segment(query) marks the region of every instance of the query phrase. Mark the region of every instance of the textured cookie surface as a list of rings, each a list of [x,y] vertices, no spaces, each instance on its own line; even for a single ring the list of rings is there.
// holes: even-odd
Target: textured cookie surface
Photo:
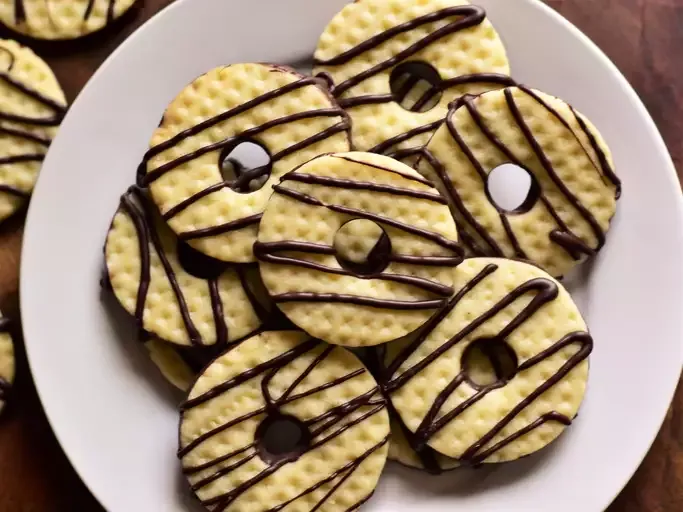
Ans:
[[[333,93],[352,118],[353,141],[355,149],[407,157],[414,149],[422,147],[445,116],[450,102],[466,93],[474,94],[511,84],[508,62],[503,44],[482,9],[462,0],[359,0],[346,6],[331,21],[321,36],[315,53],[316,73],[322,73],[331,82]],[[429,88],[419,77],[426,74],[432,75]]]
[[[214,359],[227,349],[222,346],[213,345],[207,346],[184,346],[169,343],[154,337],[145,336],[144,343],[151,359],[165,379],[178,389],[182,391],[188,392],[198,374]],[[257,332],[291,329],[293,325],[284,316],[270,299],[261,280],[257,265],[250,265],[245,267],[240,266],[240,271],[245,279],[244,286],[250,293],[250,299],[262,323]]]
[[[510,461],[532,453],[544,447],[562,433],[576,415],[584,395],[588,371],[588,357],[593,345],[581,315],[566,290],[556,281],[537,267],[511,260],[474,258],[467,260],[455,270],[457,294],[445,309],[433,318],[412,341],[389,345],[389,379],[384,385],[395,409],[419,441],[452,458],[471,464]],[[477,351],[487,354],[495,371],[492,380],[481,380],[484,367],[468,357]],[[505,354],[509,359],[510,367],[502,361]]]
[[[154,134],[141,171],[140,182],[150,186],[153,198],[172,229],[184,240],[203,253],[224,261],[243,262],[254,261],[252,246],[255,240],[259,221],[274,184],[281,175],[322,153],[345,151],[349,149],[347,117],[316,79],[302,76],[289,69],[263,64],[238,64],[215,69],[200,77],[180,93],[167,109],[160,126]],[[235,179],[223,179],[220,162],[245,141],[257,144],[270,155],[270,164],[241,172]]]
[[[389,432],[389,421],[384,401],[374,379],[356,357],[345,349],[326,345],[297,332],[266,332],[249,339],[211,364],[199,378],[190,392],[188,400],[181,406],[180,449],[179,453],[184,471],[193,489],[204,505],[215,510],[257,512],[270,510],[325,511],[353,511],[371,497],[386,460]]]
[[[104,28],[122,15],[132,7],[136,0],[15,0],[0,2],[0,22],[12,30],[37,39],[54,40],[74,39],[95,32]]]
[[[273,299],[289,319],[314,337],[345,346],[370,346],[399,338],[417,329],[447,301],[452,292],[452,270],[461,260],[455,224],[445,201],[431,185],[415,171],[389,157],[367,153],[354,152],[318,157],[283,177],[268,205],[262,220],[255,251],[261,263],[261,276]],[[362,265],[357,260],[364,255],[367,259]]]
[[[29,198],[32,191],[45,155],[63,117],[66,107],[65,97],[53,73],[46,63],[30,50],[11,40],[0,40],[0,221],[4,220],[24,205]]]
[[[14,378],[15,372],[15,363],[13,343],[9,330],[9,321],[0,314],[0,412],[2,412],[6,401],[9,395]]]
[[[181,345],[228,345],[252,333],[262,325],[256,310],[259,306],[245,283],[244,269],[240,266],[228,265],[205,256],[179,241],[155,213],[153,205],[143,192],[134,187],[122,196],[121,203],[110,228],[105,245],[105,260],[109,281],[116,297],[123,307],[138,320],[139,326],[145,331],[167,341]]]
[[[561,276],[601,248],[616,208],[616,200],[620,193],[620,182],[614,173],[609,150],[593,125],[563,101],[537,91],[518,87],[486,93],[476,98],[464,98],[456,109],[452,110],[427,147],[419,170],[432,179],[449,199],[460,230],[462,241],[474,255],[527,259],[539,265],[555,276]],[[532,186],[525,201],[515,210],[506,210],[496,205],[488,191],[488,177],[492,171],[503,164],[515,164],[530,174]]]

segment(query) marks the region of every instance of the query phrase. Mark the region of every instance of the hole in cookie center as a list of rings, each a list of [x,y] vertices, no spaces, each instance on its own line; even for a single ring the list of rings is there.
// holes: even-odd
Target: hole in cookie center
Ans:
[[[505,341],[493,338],[484,338],[472,342],[465,350],[462,356],[461,364],[467,380],[476,388],[484,387],[497,384],[504,384],[513,378],[517,372],[518,362],[515,351]]]
[[[367,219],[355,219],[345,223],[337,232],[334,239],[334,246],[336,258],[342,268],[358,275],[375,275],[381,273],[390,263],[392,249],[389,237],[380,225]]]
[[[400,64],[393,69],[390,78],[390,88],[395,101],[405,109],[412,112],[427,112],[436,106],[441,99],[442,93],[440,86],[442,80],[437,70],[427,62],[412,61]]]
[[[214,279],[221,275],[226,269],[228,265],[226,263],[208,256],[196,250],[186,243],[178,240],[177,245],[177,256],[181,266],[186,272],[195,277],[202,279]]]
[[[308,450],[311,442],[311,434],[306,425],[295,417],[279,413],[268,415],[257,428],[256,433],[257,450],[261,459],[270,464],[285,460],[295,460]]]
[[[540,188],[531,174],[525,169],[514,164],[506,163],[494,169],[489,173],[486,186],[489,199],[499,210],[509,213],[524,213],[532,209],[540,194]]]
[[[223,178],[233,190],[239,193],[249,193],[254,192],[262,188],[270,176],[272,169],[272,161],[269,153],[261,144],[251,141],[243,141],[233,145],[228,145],[221,151],[218,164]]]

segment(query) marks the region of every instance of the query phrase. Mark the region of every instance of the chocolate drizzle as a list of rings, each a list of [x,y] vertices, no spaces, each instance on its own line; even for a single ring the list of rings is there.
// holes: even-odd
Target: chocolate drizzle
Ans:
[[[511,256],[526,259],[527,256],[508,220],[508,215],[528,211],[536,200],[540,201],[559,227],[550,232],[550,239],[561,247],[575,260],[579,260],[586,255],[592,255],[604,245],[605,234],[594,215],[584,206],[562,181],[519,110],[511,89],[507,88],[504,92],[506,103],[516,124],[549,177],[566,200],[588,224],[596,237],[597,245],[593,247],[573,233],[546,196],[536,181],[532,179],[532,186],[530,194],[520,212],[507,212],[499,208],[489,197],[489,201],[498,211],[500,220],[515,254],[509,255],[501,246],[477,220],[465,206],[458,192],[449,177],[445,166],[426,148],[421,152],[421,156],[430,166],[438,178],[452,206],[464,222],[475,232],[486,247],[482,247],[465,230],[461,229],[462,240],[476,255]],[[454,103],[445,124],[452,138],[485,184],[488,178],[487,171],[460,134],[453,121],[453,113],[460,108],[466,109],[481,132],[510,162],[524,169],[533,177],[533,173],[514,154],[491,130],[476,107],[474,97],[467,95]],[[576,134],[560,114],[528,88],[519,85],[519,89],[532,98],[558,119],[576,138]],[[603,170],[602,174],[607,176],[607,172]]]
[[[52,116],[39,118],[30,117],[12,113],[0,111],[0,122],[5,122],[0,128],[0,136],[6,136],[19,139],[42,146],[46,151],[0,157],[0,166],[26,162],[42,162],[45,157],[45,153],[51,142],[50,138],[36,134],[17,125],[35,128],[48,128],[58,126],[63,118],[66,110],[64,106],[18,80],[10,74],[14,66],[16,58],[12,51],[0,46],[0,51],[9,56],[10,60],[7,70],[0,72],[0,80],[8,86],[52,112]],[[0,191],[22,199],[27,199],[31,196],[29,192],[7,184],[0,184]],[[11,122],[14,126],[6,125]]]
[[[144,329],[144,314],[151,277],[151,248],[153,248],[162,265],[164,273],[168,279],[179,309],[184,326],[191,344],[195,347],[206,347],[205,342],[194,323],[178,278],[164,249],[155,225],[153,206],[145,194],[137,187],[133,185],[121,199],[121,208],[134,224],[138,240],[140,257],[140,275],[134,315],[140,329]],[[212,270],[212,274],[205,279],[208,286],[216,335],[216,345],[224,349],[237,343],[242,339],[229,342],[229,333],[218,285],[221,274],[220,268],[227,269],[230,265],[215,261],[221,267]],[[237,269],[241,282],[245,282],[241,273],[241,269]],[[254,298],[245,288],[245,292],[250,301]],[[258,304],[255,300],[251,302],[257,312]],[[207,263],[200,265],[207,271]],[[198,366],[192,361],[191,368]],[[186,251],[195,251],[188,247]],[[210,259],[202,255],[206,260]],[[206,358],[200,358],[203,362]]]
[[[267,464],[265,469],[226,492],[202,501],[203,505],[222,512],[247,491],[288,464],[295,462],[304,454],[324,446],[351,428],[379,413],[385,408],[386,402],[376,386],[369,391],[342,404],[330,408],[323,413],[300,423],[306,430],[305,443],[296,450],[276,456],[269,454],[263,455],[262,439],[256,436],[253,442],[239,449],[198,466],[184,468],[185,474],[192,475],[202,471],[214,470],[211,474],[194,483],[191,488],[196,492],[237,469],[258,456]],[[260,387],[265,405],[200,435],[179,450],[178,455],[181,459],[207,440],[247,420],[265,415],[264,421],[284,416],[280,409],[286,405],[340,385],[365,373],[365,369],[361,368],[319,386],[297,393],[296,389],[314,369],[327,359],[334,349],[330,346],[323,348],[306,368],[277,399],[271,396],[269,384],[283,368],[295,360],[322,347],[319,341],[311,339],[218,385],[202,394],[183,403],[180,408],[183,413],[208,401],[252,379],[262,376]],[[388,436],[355,459],[289,500],[268,510],[272,512],[279,511],[301,498],[309,495],[327,484],[337,481],[311,510],[319,510],[364,461],[388,442]],[[363,408],[370,408],[352,420],[351,416]],[[238,456],[242,458],[226,466],[220,465]],[[347,510],[355,510],[360,504],[356,504]],[[257,434],[265,430],[259,427]],[[368,500],[369,495],[360,502]]]
[[[444,305],[453,292],[452,287],[421,277],[383,272],[361,273],[353,270],[349,265],[343,265],[339,268],[297,257],[290,253],[297,253],[335,256],[339,262],[340,256],[334,247],[316,243],[293,241],[255,242],[254,253],[257,259],[263,262],[300,267],[336,275],[351,276],[361,279],[389,281],[415,287],[429,293],[437,295],[437,299],[413,301],[392,300],[333,293],[294,292],[271,296],[276,303],[299,302],[316,302],[341,303],[385,309],[402,310],[436,309]],[[418,236],[453,252],[454,256],[414,256],[395,254],[389,239],[373,248],[373,257],[390,262],[412,265],[441,266],[457,266],[462,260],[462,250],[458,244],[437,233],[376,214],[340,205],[326,204],[316,198],[298,190],[294,190],[283,186],[288,182],[300,183],[352,190],[362,190],[410,197],[445,204],[442,198],[434,193],[384,184],[302,173],[295,171],[282,177],[281,182],[273,187],[275,193],[312,206],[320,207],[358,219],[365,219]],[[365,165],[398,175],[407,180],[430,186],[430,182],[421,177],[404,174],[378,165],[357,161],[350,157],[331,156],[361,165]]]
[[[543,278],[532,279],[516,288],[480,316],[474,319],[465,327],[416,364],[402,371],[401,368],[426,340],[431,333],[471,291],[499,268],[495,264],[489,264],[457,293],[445,308],[435,315],[419,332],[415,339],[407,344],[386,368],[383,374],[391,377],[382,379],[381,384],[384,393],[389,397],[453,347],[462,341],[479,327],[522,297],[528,294],[534,294],[529,304],[496,335],[495,339],[503,340],[527,321],[545,305],[557,298],[559,289],[554,282]],[[503,429],[540,396],[559,382],[574,368],[587,358],[592,351],[593,343],[591,336],[586,332],[575,332],[567,335],[548,348],[518,365],[517,373],[524,372],[569,346],[575,345],[580,348],[554,374],[523,399],[488,432],[466,450],[459,459],[463,463],[478,464],[483,462],[494,453],[525,434],[550,421],[558,422],[568,426],[572,419],[555,412],[548,413],[523,429],[489,448],[484,449]],[[438,395],[409,442],[417,450],[424,449],[434,435],[489,393],[505,386],[507,382],[501,381],[478,388],[473,395],[448,412],[442,411],[443,406],[462,383],[468,380],[463,369]]]

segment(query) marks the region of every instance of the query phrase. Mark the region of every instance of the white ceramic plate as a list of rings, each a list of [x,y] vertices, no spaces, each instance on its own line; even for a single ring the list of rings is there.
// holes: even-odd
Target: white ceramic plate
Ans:
[[[167,103],[192,79],[214,66],[238,61],[301,62],[309,58],[321,29],[346,0],[182,0],[162,12],[129,39],[106,62],[74,103],[46,160],[28,216],[21,276],[21,304],[28,354],[40,396],[54,430],[77,471],[104,506],[115,512],[167,512],[191,508],[175,457],[177,418],[172,401],[125,326],[99,295],[103,240],[120,195],[133,180],[135,168]],[[536,0],[481,0],[507,43],[516,79],[569,100],[597,124],[613,149],[625,190],[606,248],[573,290],[591,327],[596,342],[587,398],[575,425],[549,449],[524,461],[470,476],[465,484],[453,475],[430,478],[405,469],[389,467],[374,498],[365,510],[380,512],[467,510],[472,511],[600,511],[610,503],[638,466],[659,429],[679,377],[682,362],[683,308],[683,216],[679,184],[661,137],[635,93],[607,58],[582,33]]]

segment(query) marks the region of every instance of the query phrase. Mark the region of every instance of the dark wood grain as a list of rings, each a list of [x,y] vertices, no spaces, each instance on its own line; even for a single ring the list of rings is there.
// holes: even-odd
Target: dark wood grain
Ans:
[[[549,4],[586,32],[618,65],[639,93],[662,131],[678,168],[683,169],[683,73],[680,69],[683,61],[683,0],[547,0]],[[50,430],[34,389],[19,340],[19,378],[14,403],[0,423],[0,512],[101,511],[69,465]],[[683,510],[683,387],[679,387],[672,409],[650,453],[628,486],[610,508],[608,512],[679,512]],[[84,84],[106,57],[135,27],[172,0],[145,0],[144,5],[103,35],[55,50],[45,47],[38,48],[55,70],[70,100],[74,99]],[[20,216],[0,228],[0,308],[12,318],[18,318],[18,273],[22,220]],[[2,38],[9,34],[0,32]]]

